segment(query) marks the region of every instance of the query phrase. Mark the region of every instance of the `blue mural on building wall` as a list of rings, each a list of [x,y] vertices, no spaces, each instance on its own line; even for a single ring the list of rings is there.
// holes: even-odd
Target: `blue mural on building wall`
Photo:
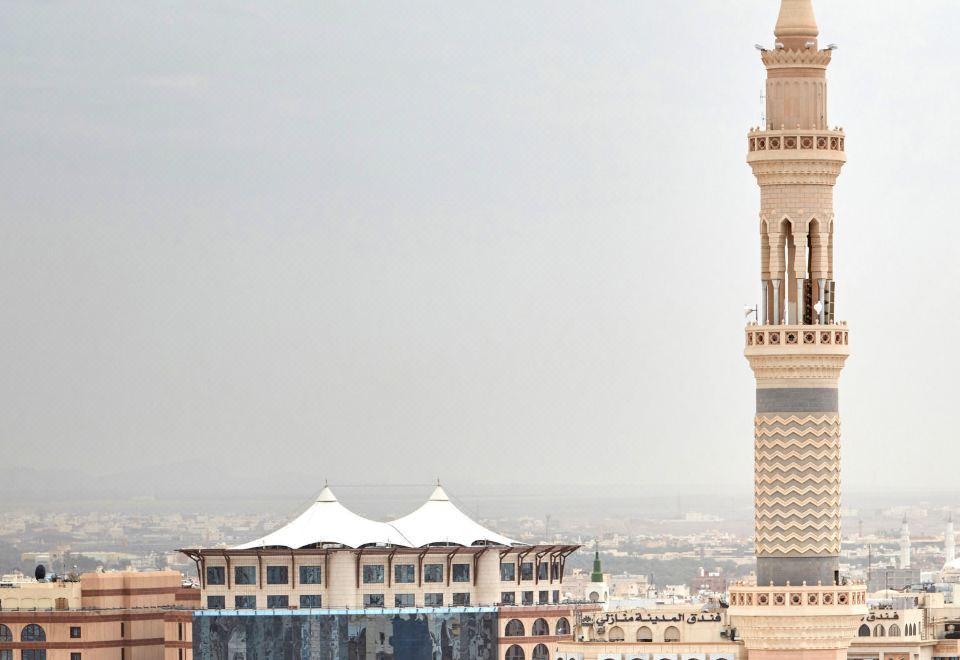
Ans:
[[[193,625],[193,647],[195,660],[497,660],[497,613],[493,608],[458,608],[454,609],[395,609],[350,611],[312,610],[200,610],[195,613]]]

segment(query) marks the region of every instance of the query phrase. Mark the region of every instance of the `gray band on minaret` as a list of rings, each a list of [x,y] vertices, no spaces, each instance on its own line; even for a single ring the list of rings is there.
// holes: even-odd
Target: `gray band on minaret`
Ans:
[[[838,412],[838,388],[772,388],[772,389],[756,389],[756,413],[781,412],[799,413],[816,412]]]

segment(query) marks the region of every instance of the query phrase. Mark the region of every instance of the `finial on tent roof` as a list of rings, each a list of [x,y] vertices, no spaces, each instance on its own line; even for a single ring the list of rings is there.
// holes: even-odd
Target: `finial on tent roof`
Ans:
[[[448,496],[440,484],[439,478],[437,481],[437,485],[434,490],[429,499],[429,501],[450,501]]]
[[[316,502],[336,502],[337,500],[336,496],[333,493],[329,486],[325,485],[323,489],[317,498]]]

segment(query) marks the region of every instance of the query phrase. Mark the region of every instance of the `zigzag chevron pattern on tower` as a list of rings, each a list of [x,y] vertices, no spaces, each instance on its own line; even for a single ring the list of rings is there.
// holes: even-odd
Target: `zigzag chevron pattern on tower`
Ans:
[[[837,414],[799,416],[759,415],[755,418],[755,527],[757,552],[770,556],[791,556],[812,553],[837,554],[840,548],[840,520],[839,511],[840,489],[840,420]]]

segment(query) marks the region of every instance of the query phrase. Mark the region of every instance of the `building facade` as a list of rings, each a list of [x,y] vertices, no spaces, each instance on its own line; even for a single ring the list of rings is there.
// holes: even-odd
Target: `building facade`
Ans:
[[[428,655],[402,655],[400,650],[415,642],[403,635],[426,635],[433,640],[431,649],[461,658],[527,660],[539,644],[570,632],[570,607],[561,605],[566,558],[580,546],[520,544],[481,526],[453,505],[439,485],[425,504],[410,515],[387,523],[366,519],[346,509],[327,487],[305,512],[279,530],[236,548],[182,549],[196,564],[204,611],[197,612],[193,624],[193,650],[197,658],[216,658],[234,635],[234,646],[250,645],[248,658],[259,657],[270,637],[263,631],[276,630],[283,640],[314,640],[309,643],[280,641],[275,650],[297,648],[298,657],[324,657],[333,634],[344,649],[376,648],[379,657],[435,657]],[[445,647],[443,638],[453,630],[462,645]],[[536,624],[538,634],[521,642],[506,637],[529,637],[525,632]],[[525,633],[517,636],[517,624],[507,627],[511,621],[518,621]],[[494,640],[494,655],[489,655],[488,638]],[[431,650],[420,644],[418,653]]]
[[[187,637],[191,610],[199,605],[199,591],[182,588],[179,573],[166,571],[145,573],[90,573],[81,575],[78,581],[26,583],[2,590],[0,594],[0,660],[162,660],[170,657],[166,651],[168,638]],[[176,615],[181,615],[181,627],[176,626]],[[173,658],[184,658],[174,653]]]

